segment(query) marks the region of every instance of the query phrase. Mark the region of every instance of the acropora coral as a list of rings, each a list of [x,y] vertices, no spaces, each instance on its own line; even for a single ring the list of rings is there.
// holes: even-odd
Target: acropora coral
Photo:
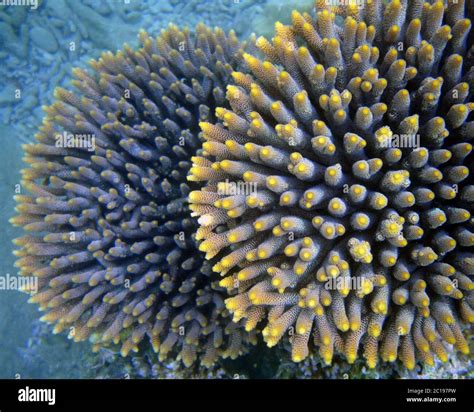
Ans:
[[[29,299],[45,312],[41,319],[54,325],[54,333],[66,330],[75,341],[90,339],[96,348],[118,343],[123,356],[149,341],[161,361],[169,356],[189,366],[199,357],[200,364],[211,365],[219,356],[235,358],[254,337],[233,322],[224,304],[224,292],[211,277],[211,268],[197,251],[194,236],[196,226],[187,209],[187,195],[193,187],[185,182],[192,157],[200,147],[198,122],[214,120],[214,108],[225,103],[225,87],[232,72],[242,64],[245,45],[239,42],[234,33],[199,25],[194,33],[171,26],[154,39],[143,30],[140,34],[141,48],[135,50],[128,46],[115,54],[106,51],[98,60],[91,60],[92,72],[75,68],[74,92],[59,88],[55,92],[56,101],[45,109],[47,114],[34,143],[24,146],[28,168],[23,170],[21,186],[30,193],[16,196],[18,215],[10,220],[28,233],[13,242],[21,248],[15,252],[20,275],[36,277],[40,290]]]
[[[317,1],[316,15],[292,11],[292,25],[275,24],[276,34],[271,41],[260,36],[256,43],[260,53],[243,55],[251,72],[235,71],[226,95],[231,108],[216,108],[217,122],[201,122],[204,155],[195,157],[188,180],[202,184],[202,189],[190,193],[191,208],[201,226],[196,236],[207,259],[218,259],[212,269],[221,275],[220,285],[228,290],[226,305],[238,323],[244,320],[247,331],[260,330],[268,346],[290,341],[293,361],[303,361],[313,349],[330,365],[336,353],[344,355],[350,364],[362,355],[371,369],[381,360],[390,363],[399,359],[410,370],[419,362],[433,366],[436,357],[446,362],[452,347],[463,354],[470,352],[463,329],[470,335],[474,316],[474,233],[473,228],[474,188],[472,177],[473,102],[474,70],[465,60],[471,21],[465,17],[465,0],[426,2],[422,0],[369,0],[336,7],[329,6],[335,2]]]

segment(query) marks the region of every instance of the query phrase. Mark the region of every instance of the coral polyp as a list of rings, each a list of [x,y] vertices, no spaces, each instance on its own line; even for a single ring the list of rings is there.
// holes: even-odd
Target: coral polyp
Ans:
[[[474,255],[472,153],[474,123],[471,119],[474,71],[464,60],[471,23],[465,16],[464,1],[433,2],[394,0],[389,3],[374,0],[335,9],[318,0],[315,16],[293,10],[291,25],[275,24],[276,36],[270,41],[262,37],[255,42],[261,54],[244,54],[250,73],[235,71],[226,95],[232,109],[217,108],[218,122],[202,122],[204,155],[195,159],[188,180],[201,183],[201,190],[190,192],[191,209],[201,225],[196,235],[207,258],[218,259],[213,269],[222,276],[220,283],[231,296],[225,301],[236,322],[245,321],[246,330],[260,330],[268,347],[290,340],[293,361],[302,361],[314,350],[330,365],[335,354],[342,354],[350,364],[361,356],[372,369],[380,361],[391,362],[399,360],[410,370],[419,362],[433,366],[436,357],[445,363],[453,348],[465,355],[470,351],[464,332],[474,321]]]
[[[128,46],[115,54],[106,51],[98,60],[91,60],[92,72],[80,69],[74,71],[76,92],[58,88],[55,93],[57,100],[46,109],[47,115],[36,137],[37,143],[25,145],[26,161],[30,167],[22,171],[22,187],[30,193],[16,196],[18,215],[11,220],[13,224],[23,227],[28,233],[14,241],[20,248],[16,253],[20,275],[37,277],[40,291],[29,299],[45,311],[42,320],[55,325],[54,332],[66,330],[75,341],[90,339],[97,348],[118,343],[123,357],[149,342],[162,361],[171,355],[189,366],[199,357],[201,364],[211,366],[218,357],[236,357],[252,338],[234,323],[224,305],[223,291],[210,277],[212,270],[197,251],[194,236],[196,226],[188,211],[187,196],[191,188],[185,181],[192,157],[200,147],[198,121],[213,120],[215,106],[225,104],[225,86],[232,71],[241,64],[244,45],[239,42],[234,33],[199,25],[194,33],[171,26],[154,39],[143,30],[140,34],[141,48],[136,50]]]

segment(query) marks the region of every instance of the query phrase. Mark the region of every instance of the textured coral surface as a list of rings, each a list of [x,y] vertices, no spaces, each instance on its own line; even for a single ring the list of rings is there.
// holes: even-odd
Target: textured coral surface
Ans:
[[[256,43],[261,53],[244,55],[251,73],[235,72],[226,95],[232,109],[217,108],[218,122],[202,122],[204,155],[194,159],[188,180],[202,183],[202,190],[190,192],[191,208],[200,221],[197,236],[208,259],[219,259],[212,268],[222,276],[220,284],[232,296],[225,301],[236,322],[244,318],[247,331],[261,330],[268,347],[288,339],[291,343],[293,361],[300,361],[316,350],[328,365],[336,352],[344,355],[349,363],[363,356],[371,369],[380,361],[394,362],[398,359],[411,370],[418,361],[432,366],[436,357],[446,362],[452,347],[465,355],[470,351],[462,330],[474,321],[474,262],[472,146],[469,142],[474,136],[472,92],[474,85],[474,72],[465,56],[473,53],[467,41],[472,22],[466,18],[464,0],[431,2],[394,0],[387,4],[380,0],[367,0],[363,5],[334,8],[319,0],[315,16],[293,10],[291,26],[275,23],[276,35],[271,41],[261,37]]]
[[[31,298],[45,313],[42,320],[54,325],[55,334],[66,330],[74,341],[91,340],[99,354],[141,352],[133,361],[143,377],[181,369],[187,377],[191,365],[205,366],[213,377],[224,373],[216,359],[238,357],[261,335],[268,348],[279,344],[278,352],[258,349],[238,367],[227,365],[226,372],[241,370],[246,361],[273,359],[288,345],[297,367],[285,368],[283,355],[270,367],[308,377],[316,370],[345,358],[354,371],[361,369],[361,359],[376,372],[388,367],[378,363],[401,361],[393,370],[414,369],[417,362],[435,366],[435,357],[445,363],[453,349],[466,356],[474,318],[474,219],[474,189],[472,170],[474,50],[469,40],[471,26],[465,1],[372,0],[336,7],[336,2],[317,0],[315,13],[293,11],[290,25],[275,24],[275,37],[241,45],[234,34],[200,25],[192,32],[172,25],[156,39],[141,31],[141,48],[103,53],[100,59],[91,62],[92,70],[75,69],[74,91],[58,88],[34,144],[24,145],[28,168],[22,171],[22,187],[29,192],[16,196],[18,215],[10,220],[28,233],[15,240],[20,275],[37,277],[40,292]],[[154,350],[160,362],[151,372],[148,360]],[[342,371],[335,364],[333,378]]]
[[[156,38],[140,32],[141,47],[138,51],[127,47],[118,53],[104,52],[99,60],[90,62],[94,71],[75,70],[74,92],[59,88],[54,92],[58,101],[45,108],[47,115],[36,137],[37,143],[25,145],[25,161],[31,166],[22,171],[22,186],[30,193],[17,196],[19,214],[11,220],[13,224],[24,227],[28,234],[15,240],[20,249],[16,251],[20,275],[38,277],[40,291],[30,299],[46,312],[41,320],[54,324],[54,332],[66,330],[76,342],[89,338],[98,346],[120,343],[122,356],[139,349],[139,343],[149,341],[162,361],[170,354],[189,367],[200,353],[202,364],[211,365],[218,356],[235,358],[252,337],[232,321],[224,305],[221,288],[210,278],[210,267],[196,250],[194,236],[195,222],[190,218],[186,203],[190,189],[186,179],[192,156],[200,147],[198,121],[214,119],[214,107],[225,103],[224,90],[230,74],[242,61],[243,45],[239,43],[234,33],[199,25],[194,33],[171,26]]]

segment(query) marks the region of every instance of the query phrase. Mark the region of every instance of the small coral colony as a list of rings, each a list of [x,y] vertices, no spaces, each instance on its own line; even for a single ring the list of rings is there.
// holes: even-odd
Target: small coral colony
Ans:
[[[259,341],[289,349],[294,363],[313,355],[330,365],[336,354],[350,363],[361,357],[370,369],[383,362],[399,362],[409,369],[447,361],[452,351],[469,354],[470,324],[474,323],[474,185],[472,174],[474,56],[466,1],[374,0],[338,5],[318,0],[312,13],[293,11],[289,26],[276,21],[273,39],[251,37],[241,43],[234,33],[199,25],[192,31],[171,25],[154,38],[142,30],[139,48],[104,53],[90,62],[91,70],[74,69],[73,90],[57,89],[33,144],[24,145],[26,168],[22,172],[23,193],[16,197],[18,214],[10,220],[26,232],[15,240],[19,275],[38,278],[39,292],[30,298],[44,313],[41,319],[53,325],[55,334],[67,330],[75,341],[90,340],[94,349],[117,346],[124,357],[150,345],[161,360],[179,359],[186,368],[196,362],[211,368],[221,357],[235,359]],[[65,135],[93,137],[93,149],[79,145],[57,145],[57,137]]]

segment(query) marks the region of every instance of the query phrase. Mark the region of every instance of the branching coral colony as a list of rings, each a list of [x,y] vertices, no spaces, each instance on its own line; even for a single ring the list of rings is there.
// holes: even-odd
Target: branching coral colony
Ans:
[[[57,101],[45,109],[47,115],[34,144],[25,145],[26,161],[31,167],[22,171],[22,185],[30,194],[16,196],[18,216],[12,218],[12,223],[23,227],[29,234],[14,240],[20,248],[16,253],[21,275],[38,277],[40,292],[29,299],[46,312],[41,320],[54,324],[55,333],[67,329],[76,342],[90,337],[97,348],[111,343],[120,344],[122,355],[139,350],[139,344],[149,340],[161,359],[177,356],[188,367],[199,356],[200,363],[210,367],[219,356],[235,358],[255,336],[233,322],[224,304],[224,290],[210,280],[211,268],[197,251],[193,234],[196,228],[187,208],[187,195],[191,189],[186,180],[192,156],[200,148],[198,121],[213,121],[215,108],[225,103],[225,87],[233,70],[240,66],[245,45],[239,43],[233,31],[227,35],[220,29],[211,30],[200,24],[193,35],[172,25],[156,39],[143,32],[139,33],[142,47],[136,51],[128,47],[116,54],[104,53],[98,61],[91,61],[92,74],[76,68],[74,84],[79,93],[56,89]],[[81,144],[89,137],[89,145]]]
[[[60,88],[34,143],[24,147],[29,168],[22,171],[22,186],[30,192],[16,197],[18,215],[11,221],[30,233],[16,240],[20,275],[37,277],[40,291],[30,299],[46,312],[41,319],[54,325],[54,332],[69,330],[74,340],[92,339],[95,348],[118,343],[124,356],[149,342],[161,360],[176,356],[188,367],[196,360],[209,367],[220,357],[237,357],[261,332],[268,346],[291,340],[293,361],[302,361],[314,347],[329,365],[335,352],[344,354],[351,364],[362,353],[370,367],[399,358],[410,369],[419,361],[433,365],[435,355],[445,362],[452,347],[464,354],[470,351],[463,333],[474,320],[474,282],[473,225],[474,187],[470,173],[474,124],[470,118],[474,71],[465,59],[471,22],[465,18],[464,0],[441,2],[367,0],[359,6],[330,7],[333,2],[317,1],[315,17],[293,11],[291,27],[276,23],[276,35],[271,42],[263,38],[240,45],[234,34],[198,26],[194,35],[172,25],[155,40],[142,31],[140,50],[126,49],[91,62],[93,73],[75,69],[77,94]],[[193,215],[198,216],[199,230],[188,214],[187,195]],[[196,236],[207,261],[196,250],[194,232]],[[205,141],[200,149],[198,121]]]
[[[201,226],[196,235],[207,258],[219,258],[213,269],[222,276],[220,283],[232,296],[225,301],[236,322],[244,320],[247,332],[260,328],[268,347],[290,338],[293,361],[302,361],[314,347],[328,365],[336,352],[343,354],[351,364],[361,355],[372,369],[379,360],[393,362],[398,358],[409,370],[419,361],[433,366],[435,356],[445,362],[452,347],[465,355],[470,351],[463,333],[474,321],[474,282],[473,225],[474,187],[471,176],[474,123],[471,119],[474,71],[464,60],[471,23],[465,16],[465,1],[433,2],[394,0],[387,5],[381,0],[367,0],[359,6],[332,8],[319,1],[314,17],[293,10],[291,26],[276,23],[276,36],[270,41],[260,37],[256,42],[263,58],[248,54],[243,55],[252,73],[233,72],[234,84],[227,88],[227,98],[232,109],[218,108],[215,113],[221,122],[202,122],[204,156],[196,157],[188,180],[202,183],[202,190],[190,192],[191,207]],[[257,188],[248,194],[233,190],[242,181]]]

